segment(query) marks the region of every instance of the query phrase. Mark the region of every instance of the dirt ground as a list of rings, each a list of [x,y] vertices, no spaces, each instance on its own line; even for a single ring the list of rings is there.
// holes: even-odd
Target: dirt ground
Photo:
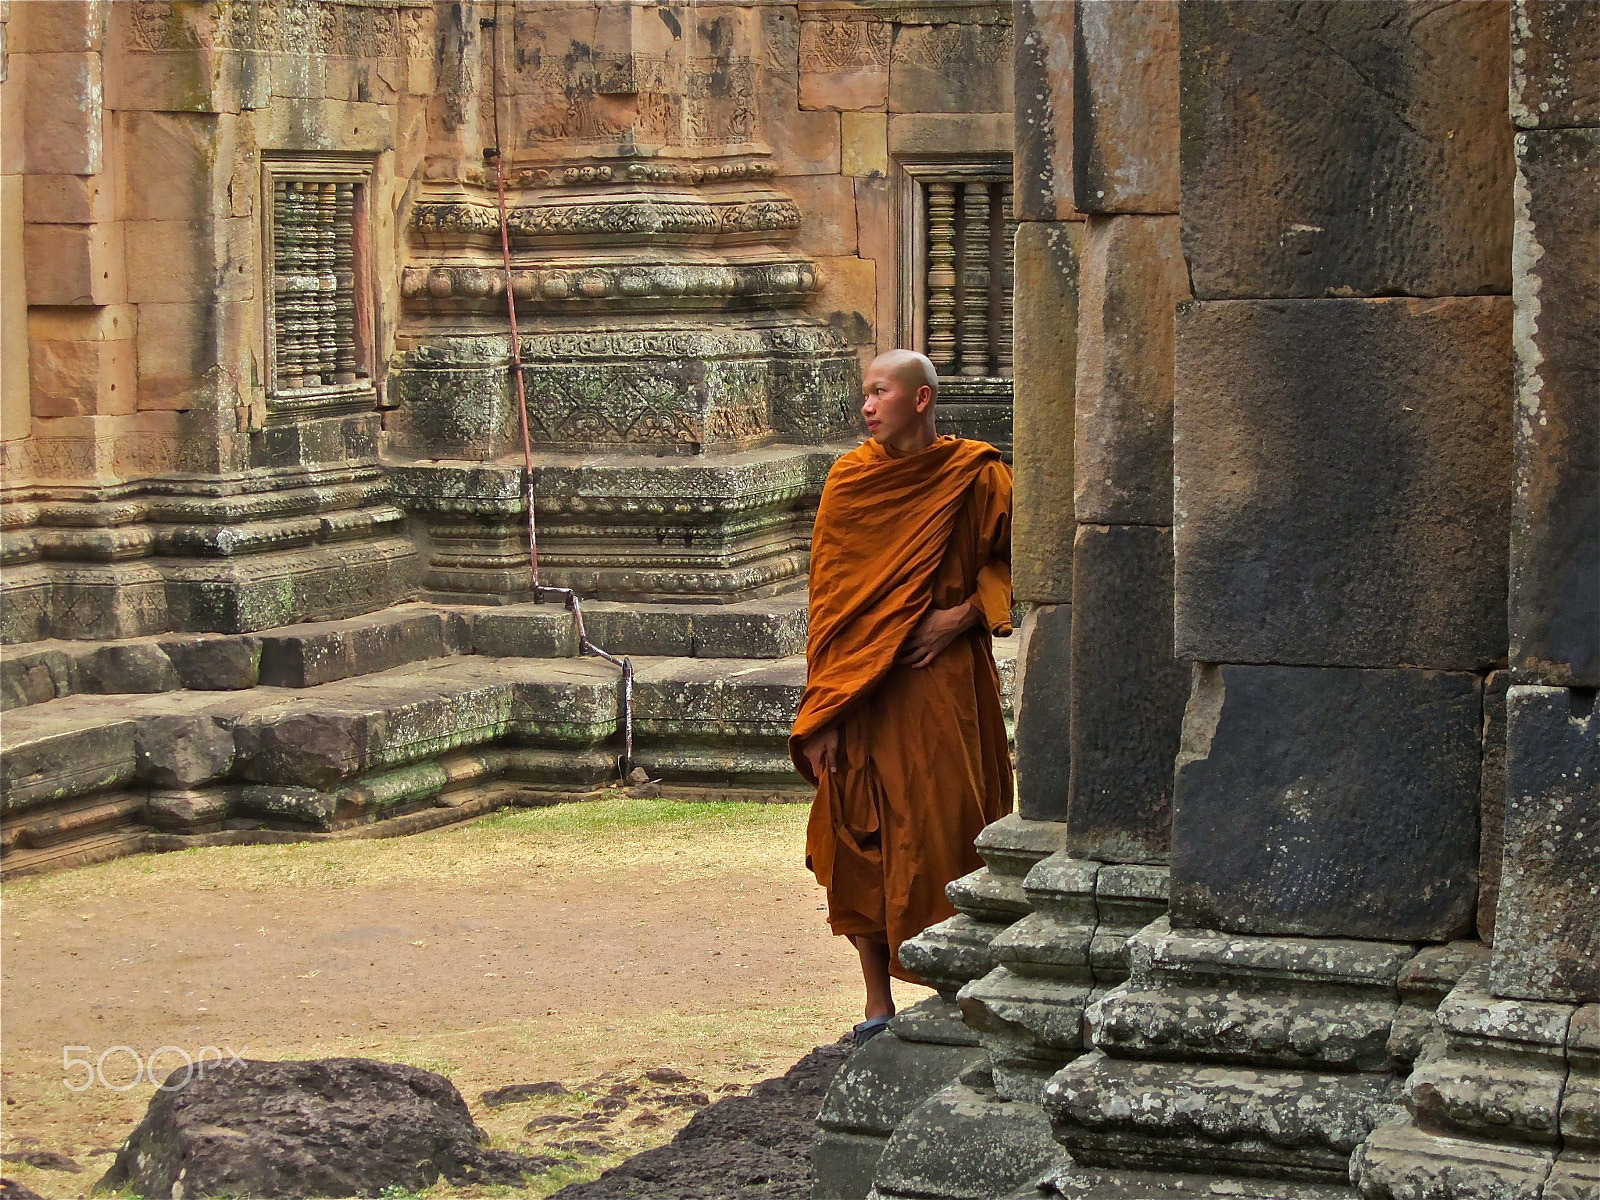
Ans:
[[[134,1084],[135,1053],[148,1062],[157,1049],[155,1079],[203,1055],[274,1059],[356,1055],[413,1064],[448,1075],[497,1146],[570,1159],[524,1189],[435,1187],[428,1196],[543,1196],[672,1137],[705,1097],[714,1100],[776,1075],[859,1020],[859,984],[848,945],[827,932],[820,890],[801,864],[805,806],[684,803],[623,798],[506,813],[411,839],[211,849],[139,857],[6,885],[0,893],[0,979],[4,1040],[0,1055],[0,1152],[56,1151],[83,1166],[77,1175],[5,1160],[0,1172],[47,1197],[86,1196],[154,1093],[148,1077]],[[569,1091],[490,1109],[479,1098],[491,1087],[557,1081]],[[645,1077],[665,1067],[686,1077],[663,1088]],[[628,1093],[627,1107],[605,1110],[598,1097]],[[73,1091],[92,1071],[63,1057],[99,1064],[92,1084]],[[927,993],[902,987],[904,1005]]]

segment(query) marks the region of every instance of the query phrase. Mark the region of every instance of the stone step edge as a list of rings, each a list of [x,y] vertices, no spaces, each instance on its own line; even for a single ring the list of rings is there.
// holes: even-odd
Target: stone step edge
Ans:
[[[337,621],[307,623],[242,634],[169,633],[103,641],[48,640],[0,646],[0,707],[7,711],[81,694],[142,694],[177,690],[232,691],[261,685],[305,688],[438,658],[460,656],[556,658],[577,657],[579,650],[573,614],[557,603],[480,607],[412,603]],[[584,608],[590,641],[620,655],[665,657],[777,659],[805,650],[805,592],[772,600],[723,605],[591,603]]]

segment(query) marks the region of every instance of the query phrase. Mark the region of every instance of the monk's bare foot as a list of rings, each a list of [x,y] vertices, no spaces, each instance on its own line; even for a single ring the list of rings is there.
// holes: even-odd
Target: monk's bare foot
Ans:
[[[893,1016],[896,1010],[892,997],[889,970],[890,955],[887,943],[858,935],[851,938],[860,956],[866,993],[865,1016],[868,1021]]]

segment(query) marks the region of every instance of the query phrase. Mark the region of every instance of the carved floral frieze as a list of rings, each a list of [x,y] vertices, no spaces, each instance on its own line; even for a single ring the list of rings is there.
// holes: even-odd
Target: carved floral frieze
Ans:
[[[164,0],[139,0],[125,5],[128,50],[157,51],[208,49],[242,49],[328,56],[397,58],[431,54],[432,5],[424,0],[270,0],[264,4],[240,0],[169,2]]]
[[[694,308],[721,307],[740,300],[767,306],[800,302],[822,285],[820,270],[805,259],[786,258],[776,261],[749,263],[645,263],[544,268],[516,268],[511,272],[513,292],[518,301],[543,306],[581,306],[608,303],[630,308]],[[496,266],[409,266],[402,272],[401,295],[407,302],[425,306],[442,302],[453,310],[498,311],[504,300],[504,274]]]
[[[783,198],[731,199],[725,201],[649,196],[564,204],[520,205],[508,210],[507,226],[513,243],[550,236],[599,236],[726,235],[761,232],[786,232],[798,227],[802,216],[794,202]],[[494,206],[466,201],[420,202],[413,210],[412,228],[421,233],[468,241],[498,240],[499,214]]]

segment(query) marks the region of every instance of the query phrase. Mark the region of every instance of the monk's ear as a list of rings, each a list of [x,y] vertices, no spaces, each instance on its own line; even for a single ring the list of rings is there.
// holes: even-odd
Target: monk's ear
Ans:
[[[933,393],[931,388],[924,384],[918,388],[916,396],[916,410],[919,414],[926,413],[933,403]]]

